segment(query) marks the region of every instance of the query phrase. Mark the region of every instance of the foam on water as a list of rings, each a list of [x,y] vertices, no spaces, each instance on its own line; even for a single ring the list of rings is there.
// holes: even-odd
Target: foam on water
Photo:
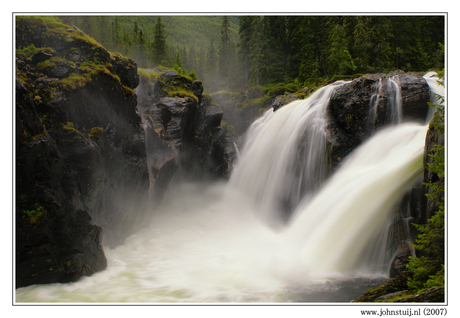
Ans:
[[[237,171],[228,184],[184,184],[170,191],[154,215],[150,226],[127,239],[124,244],[113,249],[105,248],[108,264],[107,269],[74,283],[32,286],[16,289],[16,302],[53,302],[136,303],[183,302],[206,303],[255,302],[270,303],[300,301],[330,302],[335,301],[349,301],[369,288],[378,285],[386,275],[370,270],[360,262],[362,253],[387,217],[392,206],[421,171],[424,142],[427,126],[404,124],[383,129],[356,150],[314,195],[300,201],[289,224],[285,227],[275,230],[261,221],[260,214],[273,209],[278,190],[286,186],[285,180],[290,177],[285,167],[278,167],[278,163],[290,167],[290,159],[284,156],[284,152],[297,153],[292,148],[289,131],[286,127],[305,132],[305,127],[297,127],[295,119],[309,118],[310,136],[323,136],[323,113],[331,92],[330,87],[313,95],[309,101],[295,102],[265,116],[254,125],[239,159]],[[251,154],[253,146],[259,149]],[[263,198],[255,204],[254,198]],[[274,148],[272,143],[282,143]]]

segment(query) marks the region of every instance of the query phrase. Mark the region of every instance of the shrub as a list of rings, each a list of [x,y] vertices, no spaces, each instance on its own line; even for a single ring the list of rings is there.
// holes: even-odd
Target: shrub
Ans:
[[[408,278],[408,285],[409,289],[415,292],[436,286],[444,286],[444,246],[445,236],[444,185],[444,146],[435,144],[432,149],[432,154],[429,154],[434,163],[427,163],[427,168],[438,175],[439,180],[433,183],[424,183],[430,190],[427,195],[428,199],[438,206],[438,211],[428,220],[427,224],[418,225],[414,224],[419,233],[413,246],[419,253],[421,257],[410,257],[407,267],[413,274],[412,278]],[[441,102],[430,124],[430,128],[436,129],[440,135],[444,135],[444,113],[443,98],[440,96]]]

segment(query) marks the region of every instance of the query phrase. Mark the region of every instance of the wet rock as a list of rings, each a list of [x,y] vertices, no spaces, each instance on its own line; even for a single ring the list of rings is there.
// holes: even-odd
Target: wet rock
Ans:
[[[352,301],[353,302],[372,302],[381,297],[385,295],[402,291],[407,290],[407,278],[409,277],[409,273],[406,271],[401,273],[395,277],[390,279],[382,285],[376,288],[370,289],[364,293],[364,295]]]
[[[217,105],[207,105],[205,108],[205,114],[204,119],[207,127],[215,127],[220,126],[221,122],[222,119],[224,114],[221,107]]]
[[[147,143],[146,152],[148,160],[150,179],[150,187],[156,201],[160,200],[164,192],[169,186],[174,176],[174,180],[208,180],[223,177],[228,171],[228,160],[225,150],[226,141],[225,132],[220,125],[223,113],[220,107],[211,103],[211,99],[207,96],[202,96],[203,88],[200,81],[191,81],[175,72],[166,70],[148,70],[153,72],[157,71],[161,74],[156,82],[142,81],[137,91],[139,98],[139,110],[144,123]],[[187,96],[168,96],[166,89],[177,86],[189,92]]]
[[[291,102],[302,98],[300,94],[291,93],[289,94],[281,95],[276,97],[272,104],[272,107],[274,111],[275,111]]]
[[[32,63],[35,65],[39,63],[43,62],[51,58],[52,56],[52,54],[48,54],[43,52],[38,52],[32,56]]]
[[[35,65],[50,58],[46,53],[38,53],[31,59],[17,60],[16,68],[21,75],[16,81],[16,232],[16,288],[33,284],[73,281],[106,268],[107,264],[102,245],[120,244],[139,224],[145,223],[141,214],[144,208],[139,202],[145,202],[148,195],[148,176],[145,151],[140,150],[139,144],[143,144],[143,134],[136,108],[137,102],[136,95],[129,89],[138,86],[137,65],[131,60],[115,54],[111,55],[103,48],[71,36],[69,32],[46,34],[47,26],[31,17],[17,20],[16,29],[17,46],[24,47],[34,44],[40,52],[43,44],[52,49],[59,62],[51,64],[44,69]],[[115,65],[117,73],[111,73],[112,67],[94,76],[84,85],[61,85],[61,79],[67,79],[69,73],[84,74],[76,60],[93,62],[96,56],[105,65]]]
[[[428,105],[430,94],[428,85],[420,74],[410,73],[399,73],[397,74],[373,74],[360,77],[337,88],[331,98],[328,110],[330,118],[327,128],[328,139],[332,147],[333,166],[335,166],[355,148],[370,136],[376,130],[385,125],[391,124],[394,118],[390,118],[391,106],[390,100],[394,98],[395,91],[390,90],[390,79],[400,85],[402,108],[402,122],[410,121],[425,122],[428,111]]]

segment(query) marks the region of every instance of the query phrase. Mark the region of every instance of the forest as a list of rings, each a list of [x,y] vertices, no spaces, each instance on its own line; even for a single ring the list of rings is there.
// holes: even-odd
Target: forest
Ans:
[[[147,16],[17,16],[15,105],[16,205],[15,211],[16,301],[23,302],[341,302],[444,302],[445,272],[445,158],[444,51],[447,19],[444,15],[316,16],[311,15]],[[344,273],[344,279],[329,278],[329,273]],[[325,279],[319,283],[309,277],[310,272]],[[382,232],[379,245],[369,238]],[[375,276],[362,275],[361,269],[371,270]],[[387,224],[379,217],[387,212]],[[248,143],[240,143],[243,132]],[[431,107],[437,109],[430,121]]]
[[[285,15],[224,16],[60,16],[62,22],[78,27],[108,49],[133,58],[141,68],[151,68],[162,66],[173,68],[184,74],[194,72],[203,83],[207,94],[225,89],[242,90],[251,86],[268,85],[278,83],[295,83],[301,85],[318,85],[343,77],[354,77],[367,73],[384,73],[396,70],[420,72],[432,69],[442,69],[444,64],[444,43],[445,23],[443,15],[349,15],[339,16]]]

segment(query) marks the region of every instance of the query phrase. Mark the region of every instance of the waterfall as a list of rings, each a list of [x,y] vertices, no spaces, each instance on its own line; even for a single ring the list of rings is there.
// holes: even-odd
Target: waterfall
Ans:
[[[433,72],[429,72],[424,75],[424,79],[425,79],[430,88],[431,95],[431,99],[430,102],[435,105],[439,105],[439,100],[436,96],[440,96],[444,97],[445,92],[444,91],[444,87],[438,83],[440,79],[437,77],[437,73]],[[426,122],[429,123],[433,117],[434,113],[435,113],[436,109],[432,107],[430,107],[427,116]]]
[[[292,102],[276,111],[268,111],[250,127],[229,182],[209,185],[183,184],[168,192],[153,216],[151,225],[128,238],[124,244],[113,249],[104,248],[109,262],[107,270],[70,284],[54,284],[21,288],[16,291],[16,302],[117,302],[140,303],[177,302],[227,303],[232,302],[348,302],[370,288],[380,285],[388,276],[387,270],[382,274],[372,262],[388,264],[389,256],[373,258],[370,262],[367,252],[384,249],[394,206],[419,177],[423,169],[423,153],[427,126],[405,123],[382,128],[345,158],[335,172],[329,171],[325,129],[327,115],[326,108],[334,89],[345,83],[339,82],[320,89],[305,100]],[[398,103],[397,80],[391,80],[386,86],[395,90],[393,102]],[[272,225],[284,217],[287,210],[292,212],[275,231]],[[382,83],[380,83],[373,101],[377,104]]]
[[[325,130],[327,105],[334,89],[346,82],[336,82],[320,89],[306,99],[292,102],[276,111],[270,110],[252,124],[248,130],[237,165],[232,174],[230,181],[230,186],[239,190],[253,200],[256,209],[269,223],[284,217],[292,210],[306,193],[312,193],[317,190],[329,174],[329,160],[326,147],[326,134]]]
[[[295,212],[294,218],[286,234],[294,244],[299,244],[299,254],[305,267],[312,272],[348,271],[354,269],[367,243],[373,239],[390,215],[391,210],[411,184],[423,170],[423,157],[424,143],[427,127],[413,124],[403,124],[398,126],[383,129],[364,144],[354,151],[341,168],[329,179],[324,187],[313,199],[302,202]]]
[[[382,80],[380,77],[378,83],[374,84],[372,87],[373,94],[371,96],[370,101],[369,122],[372,128],[374,131],[377,112],[377,108],[379,104],[380,98],[380,94],[382,86]]]
[[[387,83],[388,87],[389,95],[389,105],[390,111],[388,117],[387,123],[394,124],[400,124],[402,121],[402,100],[401,91],[400,87],[398,83],[398,76],[394,76],[389,78]]]
[[[378,82],[374,84],[372,88],[373,92],[370,99],[369,110],[369,124],[372,131],[375,129],[376,123],[380,121],[380,126],[391,124],[395,124],[396,125],[401,123],[403,119],[402,108],[403,105],[401,91],[399,84],[399,80],[398,76],[393,76],[388,78],[379,78]],[[383,112],[383,115],[380,115],[379,112]]]

